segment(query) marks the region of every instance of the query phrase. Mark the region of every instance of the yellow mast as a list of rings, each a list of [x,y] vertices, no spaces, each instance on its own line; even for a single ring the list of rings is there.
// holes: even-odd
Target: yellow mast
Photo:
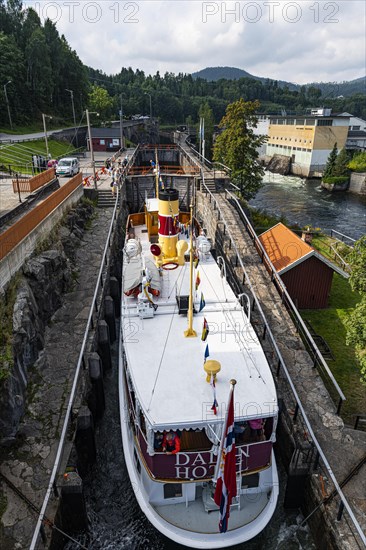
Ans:
[[[188,327],[184,334],[185,337],[196,337],[197,335],[196,331],[193,328],[193,206],[191,203],[190,208],[190,218],[191,216],[190,225],[190,292],[189,296],[188,319]]]

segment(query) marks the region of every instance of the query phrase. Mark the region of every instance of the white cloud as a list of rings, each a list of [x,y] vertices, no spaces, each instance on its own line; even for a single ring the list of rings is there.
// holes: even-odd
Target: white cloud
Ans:
[[[72,48],[76,50],[83,62],[108,74],[119,72],[124,67],[139,68],[149,74],[160,72],[192,72],[208,66],[232,66],[241,68],[255,75],[301,83],[313,81],[337,81],[353,79],[365,75],[365,3],[354,0],[330,1],[316,1],[259,0],[243,2],[199,1],[135,1],[117,2],[113,0],[56,0],[32,1],[26,5],[33,5],[41,15],[48,16],[56,22],[59,32],[64,34]]]

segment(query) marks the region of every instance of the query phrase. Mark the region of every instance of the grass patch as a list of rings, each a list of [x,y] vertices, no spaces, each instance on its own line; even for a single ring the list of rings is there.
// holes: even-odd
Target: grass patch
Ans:
[[[316,332],[326,340],[335,358],[335,361],[327,361],[330,369],[347,399],[342,408],[342,415],[346,421],[352,423],[352,415],[366,411],[366,396],[365,387],[360,381],[360,366],[355,354],[354,348],[346,345],[346,328],[344,322],[361,299],[359,295],[351,290],[348,280],[334,272],[331,294],[328,308],[320,310],[300,310],[301,316],[310,322]]]
[[[12,171],[32,175],[32,154],[41,155],[45,157],[47,156],[46,148],[44,139],[39,139],[25,142],[0,145],[0,167],[3,166],[5,170],[9,170],[9,165]],[[49,152],[52,158],[58,158],[66,155],[70,155],[75,150],[72,144],[68,142],[49,139],[48,144]]]
[[[320,252],[326,257],[332,261],[336,261],[336,256],[332,246],[336,249],[337,253],[346,261],[348,256],[352,250],[352,248],[336,239],[322,234],[314,235],[311,245]]]
[[[269,214],[263,210],[259,209],[255,209],[251,207],[249,207],[250,212],[251,216],[251,221],[254,228],[257,234],[259,234],[269,229],[280,222],[281,222],[288,227],[288,223],[284,216],[279,217]]]

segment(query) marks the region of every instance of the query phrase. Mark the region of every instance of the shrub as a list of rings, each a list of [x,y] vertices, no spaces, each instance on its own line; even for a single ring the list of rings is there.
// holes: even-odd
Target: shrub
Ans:
[[[361,152],[356,154],[355,154],[351,161],[348,164],[348,168],[356,172],[365,172],[366,170],[366,152]]]
[[[348,176],[326,176],[328,177],[323,177],[322,180],[324,183],[333,184],[337,184],[341,185],[347,182],[348,182],[349,178]]]

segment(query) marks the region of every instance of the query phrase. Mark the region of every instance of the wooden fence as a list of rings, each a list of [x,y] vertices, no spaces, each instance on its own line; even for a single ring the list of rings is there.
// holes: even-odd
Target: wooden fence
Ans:
[[[0,236],[0,261],[14,248],[41,222],[69,195],[82,183],[82,173],[80,172],[64,185],[53,193],[40,204],[31,210],[4,232]]]
[[[12,180],[13,188],[13,192],[16,193],[18,192],[18,184],[19,186],[19,192],[32,192],[50,181],[55,178],[55,169],[52,167],[41,173],[33,177],[29,178],[20,178]]]

